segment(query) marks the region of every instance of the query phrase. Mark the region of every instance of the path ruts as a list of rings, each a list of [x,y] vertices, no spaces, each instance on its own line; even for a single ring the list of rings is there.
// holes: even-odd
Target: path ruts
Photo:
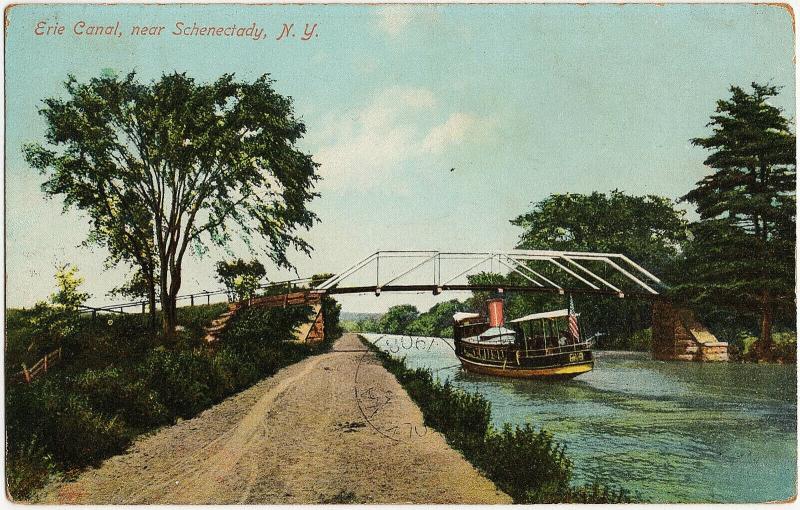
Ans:
[[[336,342],[332,352],[315,356],[287,368],[191,419],[161,430],[136,442],[127,453],[111,458],[96,469],[86,471],[73,482],[49,485],[39,502],[99,504],[110,503],[148,504],[323,503],[511,503],[510,499],[445,443],[444,437],[424,426],[422,415],[398,383],[354,335],[346,335]]]

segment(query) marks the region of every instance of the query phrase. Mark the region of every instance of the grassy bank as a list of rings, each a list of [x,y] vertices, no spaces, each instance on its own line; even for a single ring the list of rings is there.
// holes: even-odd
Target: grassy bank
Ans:
[[[572,485],[572,463],[565,452],[565,447],[555,442],[550,434],[542,430],[537,431],[530,425],[512,427],[507,424],[499,431],[491,426],[491,404],[479,393],[468,393],[436,378],[428,370],[408,368],[403,360],[392,357],[362,338],[363,342],[376,354],[387,370],[393,374],[422,411],[426,424],[443,434],[450,445],[458,450],[501,489],[511,496],[515,503],[610,503],[631,502],[629,495],[623,489],[610,489],[598,483],[577,487]]]
[[[179,309],[179,323],[183,327],[176,342],[166,345],[146,327],[141,316],[131,315],[97,318],[79,318],[68,337],[62,339],[65,356],[63,363],[30,384],[6,384],[6,473],[7,493],[14,500],[26,500],[52,477],[67,475],[125,450],[138,435],[192,416],[288,365],[329,347],[333,334],[324,345],[313,347],[291,343],[294,328],[308,318],[310,307],[254,308],[240,312],[225,332],[218,347],[212,350],[202,344],[203,329],[227,307],[223,304]],[[29,331],[33,329],[32,320],[24,311],[12,311],[7,328],[7,349],[6,374],[19,370],[19,359],[28,355]],[[338,307],[331,301],[325,304],[332,315],[327,322],[327,331],[335,334],[338,328]]]

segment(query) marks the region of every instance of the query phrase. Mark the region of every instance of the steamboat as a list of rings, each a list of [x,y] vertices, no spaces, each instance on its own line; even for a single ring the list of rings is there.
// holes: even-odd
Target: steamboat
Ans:
[[[477,313],[458,313],[453,316],[455,352],[463,367],[470,372],[496,376],[536,379],[569,379],[592,370],[594,362],[590,342],[585,340],[571,298],[569,308],[532,314],[504,322],[503,299],[493,299],[487,303],[488,319]]]

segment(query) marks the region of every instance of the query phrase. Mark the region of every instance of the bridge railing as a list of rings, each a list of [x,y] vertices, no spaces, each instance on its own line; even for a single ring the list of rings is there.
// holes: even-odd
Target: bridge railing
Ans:
[[[92,313],[94,318],[99,313],[146,313],[148,304],[147,300],[141,300],[124,303],[107,305],[98,307],[86,306],[81,307],[83,313]],[[214,297],[214,302],[231,302],[231,297],[227,288],[210,291],[204,291],[188,294],[179,295],[176,299],[179,303],[185,303],[188,301],[189,306],[194,306],[197,304],[211,304]],[[289,292],[295,289],[310,285],[312,278],[300,278],[276,282],[269,282],[262,284],[257,287],[257,291],[266,291],[267,294],[274,291],[285,292]],[[224,297],[224,300],[219,300],[218,297]],[[133,308],[137,311],[127,311]]]
[[[588,293],[623,297],[630,295],[645,297],[659,296],[658,286],[664,286],[657,277],[623,254],[615,253],[577,252],[549,250],[515,250],[467,252],[454,252],[410,250],[387,250],[375,252],[316,286],[315,291],[334,294],[374,292],[377,296],[383,291],[431,291],[435,294],[456,290],[480,290],[481,285],[459,284],[455,282],[487,271],[513,275],[521,281],[523,285],[516,285],[514,290],[559,293]],[[408,263],[403,262],[396,269],[397,259],[408,259]],[[509,291],[509,285],[498,285]],[[494,288],[502,293],[503,289]]]

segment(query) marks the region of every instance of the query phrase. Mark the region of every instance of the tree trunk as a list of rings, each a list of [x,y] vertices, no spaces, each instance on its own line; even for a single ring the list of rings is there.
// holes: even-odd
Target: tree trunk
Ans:
[[[152,275],[148,280],[148,291],[149,313],[149,326],[151,331],[156,331],[156,293],[154,277]]]
[[[144,276],[147,287],[147,297],[149,309],[149,316],[148,323],[149,329],[154,333],[156,329],[156,289],[154,272],[151,266],[143,266],[141,270]]]
[[[770,298],[769,293],[765,291],[762,297],[762,308],[760,334],[758,344],[757,354],[760,360],[772,361],[772,334],[771,332],[773,320],[773,310],[774,306]]]
[[[174,314],[172,310],[174,306],[171,301],[169,294],[162,289],[161,301],[162,315],[162,328],[163,338],[165,343],[170,343],[174,340],[175,334],[175,327]]]
[[[177,296],[180,289],[181,281],[180,269],[170,270],[170,283],[168,287],[164,284],[161,285],[162,291],[162,303],[163,327],[164,339],[166,343],[172,343],[175,339],[175,329],[177,325]],[[161,271],[163,275],[167,271]]]
[[[162,320],[163,332],[165,343],[170,343],[174,341],[176,336],[177,316],[177,309],[175,296],[167,296],[167,298],[162,300]]]
[[[170,343],[174,340],[176,323],[171,318],[175,316],[171,312],[173,306],[173,302],[170,298],[171,294],[167,284],[168,277],[167,262],[166,257],[160,255],[160,277],[159,281],[161,308],[162,308],[162,328],[163,340],[166,345]]]

